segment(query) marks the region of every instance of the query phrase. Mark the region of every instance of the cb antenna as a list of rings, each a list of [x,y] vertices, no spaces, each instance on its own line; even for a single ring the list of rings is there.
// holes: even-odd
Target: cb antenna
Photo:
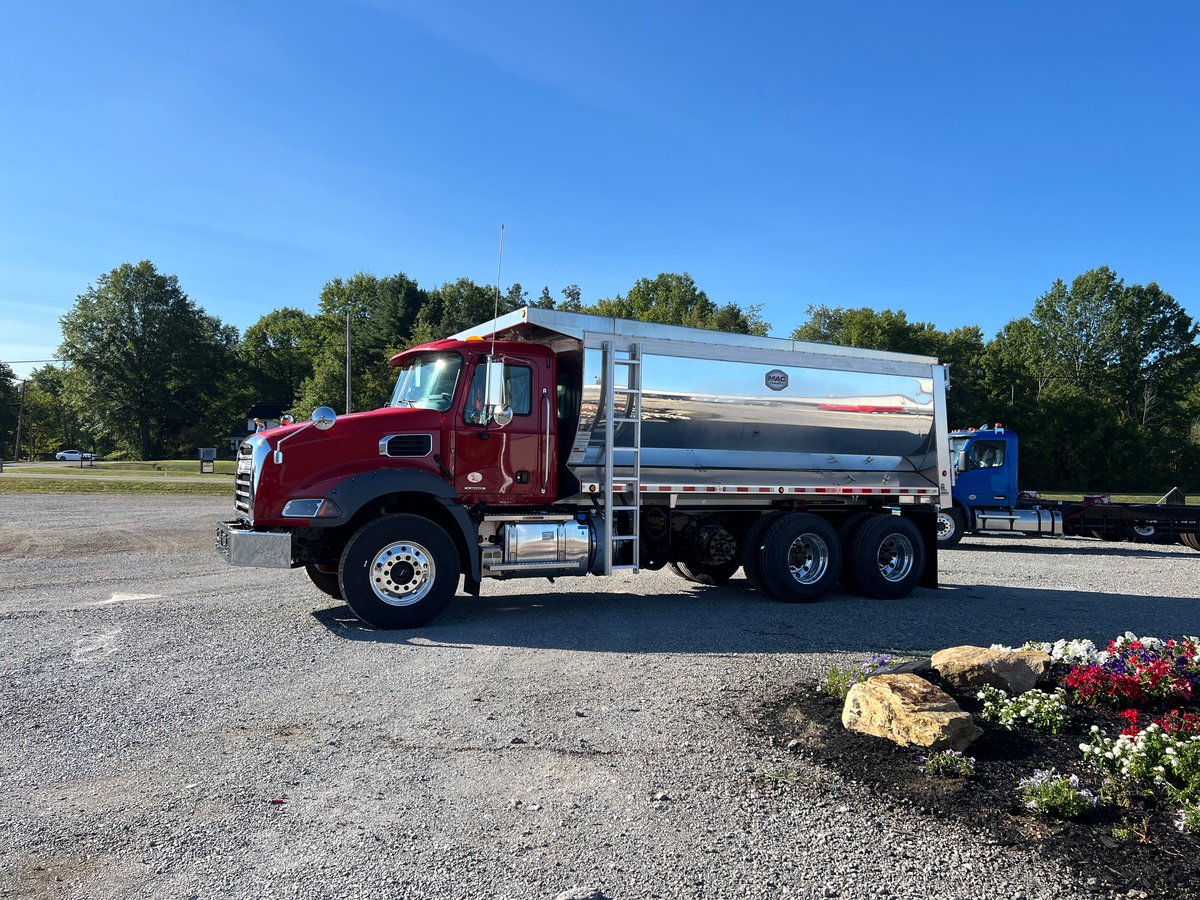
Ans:
[[[500,231],[497,275],[495,293],[493,329],[492,336],[492,349],[491,356],[494,357],[497,330],[495,322],[498,317],[498,309],[500,298],[500,284],[502,265],[504,230],[504,226],[502,223]]]

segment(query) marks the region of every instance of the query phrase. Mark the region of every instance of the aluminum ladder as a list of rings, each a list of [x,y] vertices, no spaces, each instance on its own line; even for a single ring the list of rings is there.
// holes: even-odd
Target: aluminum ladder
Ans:
[[[613,341],[604,341],[602,345],[604,370],[601,404],[606,423],[604,443],[604,494],[606,533],[603,573],[609,575],[618,570],[630,570],[637,574],[640,568],[640,514],[642,411],[642,361],[641,344],[635,341],[620,349]],[[615,458],[618,452],[630,458],[625,466],[632,471],[630,476],[620,478],[620,490],[616,489]],[[616,445],[617,425],[632,425],[632,445]],[[621,544],[628,544],[631,550],[628,563],[614,564]],[[618,525],[619,513],[627,513],[631,524],[622,529]],[[617,385],[616,376],[619,369],[625,370],[624,386]],[[618,414],[617,402],[626,398],[625,415]]]

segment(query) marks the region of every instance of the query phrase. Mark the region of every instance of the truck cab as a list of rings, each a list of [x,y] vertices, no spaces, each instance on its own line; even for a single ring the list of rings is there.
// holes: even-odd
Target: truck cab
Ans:
[[[952,507],[942,509],[938,515],[937,534],[938,544],[944,548],[954,547],[966,532],[984,530],[1054,532],[1062,516],[1036,509],[1022,508],[1018,486],[1019,443],[1017,434],[1000,424],[951,431],[949,437],[951,461],[955,471],[955,480],[952,489]]]
[[[993,428],[968,429],[952,432],[950,436],[952,459],[956,468],[956,481],[952,491],[953,501],[967,509],[983,505],[998,504],[1002,506],[1015,506],[1018,498],[1018,443],[1016,434],[998,424]]]

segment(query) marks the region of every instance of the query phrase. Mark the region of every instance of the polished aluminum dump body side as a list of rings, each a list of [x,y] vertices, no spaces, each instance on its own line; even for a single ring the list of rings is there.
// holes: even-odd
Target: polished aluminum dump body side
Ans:
[[[872,494],[907,496],[926,502],[949,504],[949,462],[945,408],[945,369],[934,358],[693,329],[528,307],[456,335],[528,340],[550,346],[578,385],[579,417],[559,440],[572,440],[568,465],[586,492],[602,480],[605,421],[600,409],[604,345],[623,355],[635,342],[641,348],[641,490],[673,493]],[[630,426],[618,423],[613,443],[627,445]],[[630,454],[615,453],[618,477]],[[617,407],[618,419],[634,411]]]

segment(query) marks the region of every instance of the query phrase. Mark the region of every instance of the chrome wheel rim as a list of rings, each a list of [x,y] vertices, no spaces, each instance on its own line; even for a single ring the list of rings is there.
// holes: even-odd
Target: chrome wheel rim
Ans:
[[[383,602],[391,606],[403,607],[412,605],[420,601],[432,590],[436,573],[435,563],[429,550],[421,545],[411,542],[394,542],[381,549],[371,562],[370,581],[375,595]]]
[[[829,562],[829,550],[825,542],[818,534],[805,533],[798,536],[792,543],[788,552],[788,566],[792,578],[799,584],[813,584],[820,580],[828,568]]]
[[[953,517],[947,513],[943,512],[939,512],[937,516],[937,536],[939,540],[944,540],[953,536],[956,530]]]
[[[883,578],[890,582],[898,582],[902,580],[912,571],[915,556],[912,543],[907,537],[901,534],[890,534],[880,544],[877,560],[879,571]]]

